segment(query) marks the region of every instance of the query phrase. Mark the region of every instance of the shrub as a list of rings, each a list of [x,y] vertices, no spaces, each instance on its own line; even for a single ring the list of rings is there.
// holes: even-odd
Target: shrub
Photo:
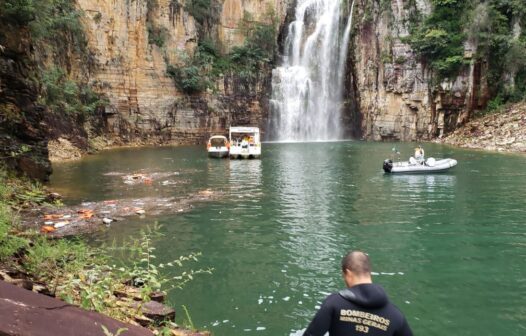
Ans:
[[[193,57],[187,58],[182,66],[169,65],[166,72],[173,78],[178,88],[186,93],[198,93],[213,87],[213,83],[221,74],[231,73],[247,83],[258,77],[258,73],[264,65],[270,63],[273,58],[276,48],[276,22],[273,10],[269,7],[266,14],[269,23],[254,23],[249,14],[245,12],[245,17],[239,28],[246,34],[245,44],[234,47],[229,54],[223,55],[214,42],[206,38],[200,40]],[[209,0],[194,0],[188,3],[194,6],[208,6]]]
[[[52,284],[54,293],[67,302],[77,304],[84,308],[97,311],[126,322],[132,320],[137,313],[137,308],[129,305],[118,304],[118,299],[115,293],[126,291],[125,283],[138,288],[141,298],[146,302],[153,291],[181,288],[190,281],[198,274],[211,273],[213,269],[188,269],[185,264],[197,260],[199,253],[182,256],[170,262],[163,264],[156,263],[155,249],[152,241],[160,236],[157,231],[160,227],[154,226],[141,231],[140,237],[134,240],[125,242],[118,247],[116,243],[110,247],[93,248],[87,246],[83,241],[61,240],[50,240],[45,237],[39,237],[29,249],[23,264],[24,268],[39,280]],[[164,274],[164,269],[185,268],[180,274],[168,276]],[[108,255],[112,255],[117,265],[109,265]]]
[[[95,14],[93,18],[93,19],[97,24],[101,22],[102,14],[99,12]]]
[[[395,63],[400,65],[405,63],[407,61],[407,57],[403,56],[399,56],[395,59]]]
[[[57,67],[53,67],[43,72],[42,79],[43,92],[42,103],[50,107],[54,112],[64,112],[69,115],[86,116],[94,113],[98,107],[107,104],[107,100],[102,95],[97,93],[87,84],[77,82],[67,78],[63,70]]]
[[[418,20],[410,10],[410,37],[406,40],[420,56],[423,62],[427,63],[437,76],[438,80],[457,76],[466,62],[463,58],[463,44],[467,39],[476,46],[476,52],[475,59],[484,62],[488,62],[488,81],[490,92],[495,98],[489,109],[506,102],[520,100],[526,98],[526,90],[524,82],[526,71],[526,62],[524,56],[526,52],[526,3],[521,0],[503,0],[473,1],[451,0],[432,0],[433,10],[427,17]],[[517,39],[516,32],[517,25],[521,26],[521,36]],[[415,1],[410,0],[411,6],[416,8]]]
[[[490,101],[489,102],[487,106],[487,112],[492,112],[497,110],[501,108],[504,104],[504,99],[500,96],[496,96],[495,98]]]
[[[12,198],[16,193],[13,186],[8,180],[9,179],[6,170],[0,167],[0,261],[3,261],[10,257],[20,250],[28,245],[28,241],[15,235],[13,232],[13,228],[17,221],[17,217],[12,211],[11,206]]]
[[[186,0],[185,3],[184,8],[189,14],[193,16],[196,21],[201,25],[218,23],[220,14],[222,8],[222,4],[217,1],[219,0]]]
[[[168,66],[167,72],[174,80],[179,89],[188,94],[198,93],[206,90],[208,84],[204,76],[201,75],[198,67],[195,65],[190,64],[190,65],[178,68],[171,65]]]
[[[20,25],[26,25],[31,21],[35,20],[36,14],[36,9],[33,0],[5,0],[0,2],[0,17],[12,23]]]
[[[12,256],[20,250],[28,245],[28,241],[13,234],[12,231],[13,222],[15,221],[15,216],[10,208],[6,203],[0,202],[0,261],[3,261]]]
[[[165,44],[168,34],[168,30],[164,27],[158,27],[149,22],[147,24],[148,38],[148,42],[151,44],[157,45],[158,47],[162,48]]]
[[[411,34],[408,41],[416,52],[420,55],[424,62],[430,65],[431,69],[435,70],[439,80],[450,77],[455,77],[462,67],[464,50],[463,45],[466,35],[464,31],[465,13],[470,6],[469,2],[457,0],[433,0],[434,7],[432,13],[421,22],[416,22],[412,23]]]
[[[60,277],[67,273],[77,273],[82,270],[90,256],[86,245],[78,241],[71,241],[62,239],[56,240],[50,240],[44,236],[40,236],[33,242],[33,246],[28,251],[24,261],[24,268],[31,274],[37,274],[40,279],[56,286]]]

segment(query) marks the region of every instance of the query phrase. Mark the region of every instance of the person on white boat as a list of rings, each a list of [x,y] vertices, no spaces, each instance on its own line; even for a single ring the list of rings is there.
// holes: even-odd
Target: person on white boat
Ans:
[[[425,160],[425,156],[424,151],[422,147],[423,146],[417,146],[419,147],[415,148],[415,155],[414,157],[417,162],[421,164],[424,164]]]
[[[249,139],[246,135],[241,142],[241,147],[244,148],[248,148],[249,143]]]

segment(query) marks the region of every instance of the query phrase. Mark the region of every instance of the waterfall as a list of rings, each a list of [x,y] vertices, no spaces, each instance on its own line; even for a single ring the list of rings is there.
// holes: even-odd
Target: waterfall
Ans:
[[[298,0],[294,20],[289,26],[284,46],[283,64],[272,71],[272,87],[270,129],[273,135],[273,140],[288,141],[338,140],[343,136],[342,126],[340,125],[345,68],[352,21],[353,2],[344,32],[341,35],[340,22],[343,12],[342,0]]]

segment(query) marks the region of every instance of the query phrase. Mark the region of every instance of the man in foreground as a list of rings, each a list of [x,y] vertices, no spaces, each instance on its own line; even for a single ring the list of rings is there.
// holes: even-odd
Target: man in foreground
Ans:
[[[332,336],[346,336],[361,335],[384,336],[390,335],[397,336],[413,336],[412,332],[404,316],[389,300],[384,290],[381,286],[372,283],[370,262],[368,257],[364,252],[355,251],[347,254],[342,260],[342,272],[347,288],[328,296],[305,332],[302,336],[323,336],[327,332]]]

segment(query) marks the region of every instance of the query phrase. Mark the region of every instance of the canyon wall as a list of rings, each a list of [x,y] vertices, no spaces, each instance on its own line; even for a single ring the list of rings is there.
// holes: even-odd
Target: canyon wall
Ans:
[[[45,117],[45,109],[35,103],[38,96],[38,86],[29,78],[34,77],[35,65],[32,59],[31,48],[31,39],[28,29],[22,29],[4,20],[0,20],[0,161],[8,168],[15,171],[23,172],[32,178],[45,180],[51,172],[51,165],[48,159],[47,138],[46,130],[41,127],[44,123]]]
[[[470,65],[457,77],[434,85],[431,71],[404,40],[409,34],[408,25],[411,6],[415,6],[422,15],[428,14],[432,7],[429,0],[408,1],[404,0],[391,0],[387,6],[381,7],[380,1],[372,2],[364,0],[357,0],[356,20],[357,24],[354,37],[353,58],[351,65],[355,83],[357,107],[361,115],[361,131],[364,138],[374,140],[399,140],[404,141],[429,140],[450,132],[465,122],[475,111],[485,108],[488,97],[487,87],[485,83],[485,64],[473,61],[474,46],[465,44],[464,59]]]
[[[258,80],[250,85],[242,85],[236,76],[224,75],[216,81],[214,89],[198,94],[186,94],[177,89],[173,79],[166,73],[169,65],[182,65],[185,59],[192,56],[200,38],[199,24],[185,9],[185,2],[174,0],[127,1],[102,0],[77,0],[80,7],[86,14],[84,20],[90,48],[94,53],[98,68],[93,79],[99,82],[110,102],[104,113],[106,131],[117,139],[127,142],[172,143],[201,143],[212,133],[223,133],[231,125],[243,125],[264,126],[266,98],[269,93],[269,70],[259,76]],[[218,20],[209,27],[207,33],[213,37],[224,53],[244,43],[245,35],[241,28],[245,20],[258,21],[268,20],[266,16],[270,10],[277,18],[282,18],[287,6],[287,0],[225,0],[220,5]],[[148,40],[153,27],[164,35],[161,46]]]
[[[247,32],[259,23],[275,27],[277,34],[275,44],[282,47],[296,4],[296,0],[210,0],[211,7],[204,12],[191,10],[192,0],[76,0],[75,4],[81,13],[80,20],[86,42],[78,49],[79,40],[73,39],[69,31],[60,36],[66,45],[48,40],[33,41],[30,30],[33,18],[22,24],[2,12],[0,26],[0,127],[4,130],[0,136],[3,154],[13,166],[29,171],[32,162],[27,153],[35,154],[41,170],[30,175],[42,177],[50,172],[47,149],[49,140],[54,143],[53,150],[65,141],[84,151],[90,150],[91,140],[100,136],[100,147],[131,143],[201,143],[212,133],[225,133],[230,125],[260,126],[265,133],[268,119],[272,67],[279,63],[281,50],[264,61],[264,65],[247,79],[242,73],[228,70],[215,75],[205,90],[197,92],[183,92],[169,69],[186,67],[201,43],[209,41],[216,45],[223,56],[236,51],[237,46],[246,46]],[[355,0],[353,27],[345,80],[345,97],[342,123],[347,135],[373,140],[395,140],[408,141],[429,140],[449,133],[470,119],[475,112],[484,109],[492,96],[488,88],[488,73],[492,68],[490,60],[475,56],[477,44],[468,40],[464,43],[463,70],[454,78],[437,81],[426,60],[413,51],[408,41],[410,26],[415,10],[423,17],[432,12],[431,0]],[[53,67],[63,68],[62,86],[69,78],[94,88],[106,97],[105,104],[86,120],[65,115],[46,105],[44,78]],[[348,15],[352,1],[346,2]],[[340,22],[343,31],[346,17]],[[60,18],[60,12],[55,12],[55,18]]]

